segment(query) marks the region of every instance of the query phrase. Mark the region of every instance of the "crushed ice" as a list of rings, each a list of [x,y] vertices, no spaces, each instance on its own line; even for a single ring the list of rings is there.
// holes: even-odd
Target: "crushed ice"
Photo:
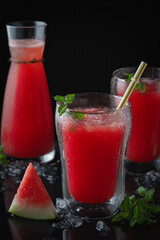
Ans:
[[[29,161],[21,160],[17,160],[13,161],[10,161],[8,167],[1,165],[0,166],[0,180],[4,180],[10,177],[17,183],[21,183],[20,182],[29,163]],[[47,164],[41,164],[37,162],[32,162],[35,169],[37,173],[40,177],[44,177],[50,184],[52,184],[59,178],[58,169],[57,163]],[[2,190],[1,188],[0,190]]]
[[[60,229],[78,228],[83,225],[84,222],[82,218],[81,220],[81,218],[77,216],[74,216],[70,213],[68,213],[64,215],[62,219],[58,219],[60,220],[58,222],[54,222],[52,225],[53,228]]]
[[[53,228],[60,229],[58,228],[62,229],[77,228],[83,225],[84,220],[83,219],[68,212],[66,202],[61,198],[56,198],[56,210],[58,215],[57,222],[54,222],[52,225]]]
[[[134,180],[138,186],[143,186],[147,188],[148,189],[153,188],[160,189],[160,173],[153,170],[151,171],[150,171],[146,173],[136,177],[134,177]]]
[[[56,198],[56,209],[58,216],[57,220],[52,225],[53,228],[56,229],[70,229],[82,227],[85,224],[92,222],[88,218],[82,217],[82,218],[78,216],[71,214],[73,213],[68,212],[67,207],[65,200],[64,200],[60,198]],[[99,234],[105,236],[111,231],[110,227],[107,226],[105,222],[98,220],[96,221],[95,219],[95,229],[101,233]]]

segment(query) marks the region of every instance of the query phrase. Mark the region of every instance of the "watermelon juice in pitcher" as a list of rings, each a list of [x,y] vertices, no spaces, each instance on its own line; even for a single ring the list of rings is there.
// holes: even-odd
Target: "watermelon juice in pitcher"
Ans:
[[[43,57],[46,24],[43,22],[30,22],[14,22],[7,25],[7,29],[9,41],[9,45],[11,56],[11,65],[9,71],[5,92],[3,106],[1,132],[1,142],[4,147],[4,152],[9,156],[17,158],[35,158],[39,157],[44,162],[52,160],[54,156],[54,140],[53,117],[50,96],[45,72],[42,61]]]

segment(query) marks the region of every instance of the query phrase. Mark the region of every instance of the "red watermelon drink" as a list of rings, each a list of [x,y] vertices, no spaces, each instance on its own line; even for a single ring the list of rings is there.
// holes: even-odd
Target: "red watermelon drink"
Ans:
[[[65,146],[65,152],[67,164],[68,185],[70,194],[78,201],[85,203],[100,203],[108,201],[114,194],[116,187],[117,177],[119,168],[120,160],[120,155],[122,143],[124,135],[124,123],[122,122],[113,125],[109,124],[106,127],[100,124],[97,126],[94,122],[91,125],[83,123],[78,125],[71,120],[64,128],[63,133],[63,139]],[[84,121],[89,121],[86,115]],[[86,113],[90,113],[89,109]],[[75,129],[72,131],[71,129]]]
[[[44,46],[44,40],[40,39],[40,35],[35,39],[30,38],[18,39],[14,39],[13,31],[18,37],[22,30],[31,37],[32,32],[28,31],[35,31],[35,26],[32,26],[32,22],[27,22],[24,24],[30,24],[29,27],[18,26],[17,32],[15,33],[15,23],[8,26],[9,44],[11,55],[11,64],[8,76],[4,99],[2,116],[1,137],[1,141],[4,146],[4,151],[7,155],[18,158],[33,158],[42,156],[53,151],[54,147],[54,141],[53,118],[51,103],[47,81],[42,61]],[[36,22],[37,26],[37,34],[39,33],[40,29],[46,26],[42,23]]]
[[[61,150],[62,165],[65,165],[63,174],[64,180],[64,196],[71,211],[82,214],[94,214],[98,216],[99,212],[99,205],[103,205],[101,212],[102,216],[112,215],[121,202],[124,195],[124,182],[123,165],[124,151],[126,147],[131,118],[129,106],[117,111],[115,109],[120,99],[117,97],[104,94],[76,94],[75,97],[74,104],[70,106],[69,110],[71,114],[67,113],[59,117],[56,112],[57,132]],[[78,119],[71,113],[80,112],[84,113],[83,119]],[[88,213],[79,213],[86,210],[88,206],[95,208],[94,210],[89,213],[89,207],[88,209]],[[67,185],[65,185],[65,178],[67,181]],[[119,192],[119,198],[116,197]]]
[[[152,68],[147,68],[143,76],[140,80],[140,88],[133,91],[129,99],[131,103],[132,111],[132,129],[127,151],[127,158],[134,163],[138,163],[143,164],[144,162],[147,169],[151,165],[147,164],[150,163],[157,159],[160,155],[160,69]],[[128,73],[135,72],[135,68],[125,68],[116,71],[113,75],[112,82],[112,93],[122,96],[124,93],[129,83],[123,79],[128,78],[123,73]]]

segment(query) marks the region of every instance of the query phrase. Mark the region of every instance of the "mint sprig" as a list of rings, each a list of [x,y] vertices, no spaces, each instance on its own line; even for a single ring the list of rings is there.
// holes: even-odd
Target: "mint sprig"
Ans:
[[[133,76],[134,76],[133,73],[122,73],[126,76],[128,77],[124,80],[126,81],[127,81],[127,82],[132,80]]]
[[[82,120],[83,118],[86,114],[81,112],[68,111],[67,110],[67,109],[70,104],[72,104],[73,101],[75,97],[75,94],[68,94],[64,97],[60,95],[57,95],[53,98],[57,101],[63,103],[63,105],[60,105],[58,109],[59,116],[60,116],[66,112],[66,110],[68,113],[73,119],[77,119]]]
[[[155,192],[155,189],[153,188],[147,191],[144,187],[139,187],[138,190],[138,195],[141,196],[136,199],[135,195],[133,195],[125,197],[125,198],[119,208],[120,208],[121,212],[116,215],[112,220],[112,222],[120,222],[124,220],[126,220],[128,221],[130,226],[132,227],[136,224],[148,224],[155,223],[157,220],[157,213],[159,213],[160,211],[160,207],[154,203],[153,197]]]
[[[6,157],[3,153],[3,145],[0,145],[0,161],[3,165],[8,166],[9,165],[7,161]]]
[[[143,93],[145,93],[146,89],[146,87],[144,83],[142,82],[138,82],[135,87],[135,90],[138,90],[142,92]],[[134,75],[132,74],[134,73],[123,73],[123,74],[128,77],[125,79],[123,79],[127,82],[130,82],[132,79]]]
[[[139,90],[143,93],[145,93],[146,89],[146,87],[144,83],[142,82],[140,82],[136,84],[135,89],[135,90]]]

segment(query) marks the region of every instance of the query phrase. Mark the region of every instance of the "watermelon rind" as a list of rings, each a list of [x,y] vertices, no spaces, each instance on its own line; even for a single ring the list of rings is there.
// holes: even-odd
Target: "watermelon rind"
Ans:
[[[57,216],[57,214],[53,204],[49,204],[51,205],[47,207],[45,207],[29,206],[25,204],[22,205],[18,200],[16,196],[15,194],[15,196],[10,207],[8,212],[9,212],[17,216],[30,219],[45,220],[52,220],[56,218]]]

